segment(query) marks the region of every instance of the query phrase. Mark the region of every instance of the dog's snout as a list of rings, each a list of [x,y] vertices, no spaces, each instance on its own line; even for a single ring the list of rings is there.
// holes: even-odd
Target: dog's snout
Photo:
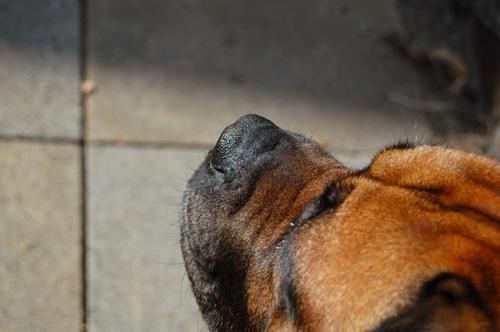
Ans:
[[[241,165],[276,145],[282,132],[274,123],[258,115],[250,114],[242,117],[232,124],[224,129],[212,151],[210,162],[211,166],[216,170],[223,173],[230,169],[234,169],[237,165]]]

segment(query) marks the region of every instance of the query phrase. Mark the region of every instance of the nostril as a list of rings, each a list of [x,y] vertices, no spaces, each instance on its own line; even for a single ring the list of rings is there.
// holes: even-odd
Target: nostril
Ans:
[[[214,160],[212,157],[208,162],[209,168],[212,172],[212,173],[215,171],[223,174],[228,173],[228,168],[223,165],[222,163],[214,161]]]

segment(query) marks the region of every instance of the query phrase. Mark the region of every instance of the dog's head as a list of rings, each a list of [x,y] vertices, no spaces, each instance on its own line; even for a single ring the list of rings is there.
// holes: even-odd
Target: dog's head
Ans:
[[[283,130],[264,118],[254,115],[247,115],[225,129],[214,147],[189,181],[185,192],[181,224],[181,243],[186,267],[195,297],[211,330],[224,331],[282,330],[375,330],[384,331],[461,329],[488,331],[498,326],[500,291],[500,241],[499,212],[500,168],[494,161],[462,152],[436,147],[395,146],[382,151],[364,171],[354,171],[343,166],[311,139]]]

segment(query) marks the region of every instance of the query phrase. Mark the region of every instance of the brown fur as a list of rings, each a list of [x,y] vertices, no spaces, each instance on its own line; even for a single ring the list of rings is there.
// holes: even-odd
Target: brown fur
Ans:
[[[375,328],[382,318],[394,315],[411,302],[423,281],[442,271],[454,272],[471,279],[481,293],[482,297],[496,317],[500,317],[500,296],[498,288],[500,284],[500,167],[494,161],[457,150],[426,146],[403,150],[398,149],[382,152],[365,172],[347,179],[355,188],[335,215],[324,215],[324,219],[335,219],[328,222],[317,222],[297,236],[295,245],[297,249],[297,273],[302,305],[312,320],[306,324],[310,330],[324,330],[327,326],[334,330],[362,331]]]

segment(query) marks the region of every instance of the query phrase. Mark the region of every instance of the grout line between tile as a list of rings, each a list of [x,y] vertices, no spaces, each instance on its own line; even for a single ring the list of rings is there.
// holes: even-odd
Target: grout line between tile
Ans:
[[[50,137],[33,136],[17,135],[10,135],[0,134],[0,142],[27,142],[44,144],[63,145],[77,145],[81,144],[81,140],[77,138]]]
[[[197,143],[188,143],[174,142],[176,143],[168,142],[170,143],[162,142],[152,142],[130,141],[106,140],[87,140],[87,145],[102,147],[109,147],[116,146],[114,147],[136,148],[159,149],[166,149],[170,148],[181,149],[204,150],[210,149],[213,145]]]
[[[86,111],[86,100],[85,95],[80,91],[80,138],[77,143],[80,145],[80,160],[81,164],[80,168],[81,194],[81,276],[82,292],[81,296],[82,318],[82,332],[87,332],[88,314],[87,313],[88,305],[88,287],[87,268],[88,264],[87,249],[88,240],[87,233],[88,229],[87,218],[87,202],[88,194],[86,177],[87,173],[86,148],[86,139],[87,135],[86,130],[87,126]],[[80,55],[79,61],[80,65],[80,83],[86,79],[87,75],[87,68],[88,52],[87,48],[88,26],[88,0],[80,0],[79,5],[80,14],[79,19]]]
[[[75,138],[55,137],[51,137],[20,135],[10,135],[0,134],[0,142],[22,142],[57,145],[73,145],[78,146],[82,145],[89,146],[108,147],[158,149],[182,149],[205,150],[210,149],[212,145],[197,143],[182,143],[178,142],[174,143],[160,142],[123,141],[113,140],[86,140]],[[80,107],[83,107],[83,99],[80,103]],[[82,136],[84,133],[83,128],[81,128]],[[82,115],[80,121],[87,121],[82,119]]]

